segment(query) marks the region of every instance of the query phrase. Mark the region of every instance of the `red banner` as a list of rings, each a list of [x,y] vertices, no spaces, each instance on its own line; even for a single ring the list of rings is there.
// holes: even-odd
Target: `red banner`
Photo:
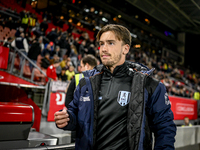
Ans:
[[[8,60],[9,52],[9,48],[8,47],[4,47],[0,46],[0,69],[7,69]]]
[[[65,98],[66,94],[64,93],[57,92],[55,93],[50,93],[50,102],[48,114],[47,121],[54,121],[54,113],[62,109],[63,109],[63,108],[65,105]]]
[[[183,120],[185,116],[189,117],[190,120],[196,120],[198,116],[197,115],[197,109],[198,111],[197,105],[197,101],[195,100],[181,97],[169,96],[169,99],[171,103],[171,110],[173,111],[174,115],[174,120]]]

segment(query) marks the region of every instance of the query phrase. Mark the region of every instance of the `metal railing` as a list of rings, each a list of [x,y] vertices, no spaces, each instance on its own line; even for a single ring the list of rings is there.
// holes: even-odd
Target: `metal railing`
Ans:
[[[42,85],[40,84],[39,83],[34,81],[34,73],[35,69],[33,69],[31,73],[31,78],[29,79],[30,78],[26,78],[23,76],[24,68],[26,61],[29,61],[27,62],[32,64],[31,65],[35,66],[33,67],[39,70],[45,77],[47,77],[46,73],[40,68],[29,58],[21,51],[24,51],[24,49],[19,49],[15,47],[14,46],[14,51],[11,57],[12,57],[12,62],[11,60],[10,69],[7,71],[11,74],[15,74],[13,72],[15,60],[17,56],[17,53],[21,55],[22,58],[23,56],[23,59],[21,63],[20,61],[21,67],[20,65],[20,70],[19,77],[29,81],[29,82],[33,83],[37,85]]]
[[[37,147],[29,148],[20,148],[20,149],[21,150],[39,150],[37,149],[42,150],[59,150],[57,149],[62,150],[74,150],[75,148],[75,143],[70,143],[72,144],[59,145],[55,145],[45,146],[47,145]],[[12,149],[13,150],[19,150],[19,149]]]

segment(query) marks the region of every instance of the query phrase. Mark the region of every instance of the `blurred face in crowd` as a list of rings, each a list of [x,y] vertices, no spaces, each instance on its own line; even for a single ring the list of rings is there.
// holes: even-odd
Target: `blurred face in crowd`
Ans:
[[[59,52],[60,51],[60,47],[56,47],[56,51]]]
[[[111,71],[116,67],[116,66],[121,65],[125,62],[125,57],[126,55],[129,51],[129,45],[122,42],[122,40],[118,40],[114,32],[110,31],[107,31],[102,34],[99,41],[100,49],[100,57],[102,62],[105,66],[109,67]]]
[[[48,51],[49,50],[51,50],[51,45],[49,43],[47,46]]]
[[[88,63],[84,64],[81,60],[80,67],[81,65],[81,72],[88,70],[91,70],[92,68]]]
[[[69,69],[70,72],[74,71],[74,67],[72,66],[70,66]]]
[[[185,125],[189,125],[189,118],[187,117],[184,118]]]

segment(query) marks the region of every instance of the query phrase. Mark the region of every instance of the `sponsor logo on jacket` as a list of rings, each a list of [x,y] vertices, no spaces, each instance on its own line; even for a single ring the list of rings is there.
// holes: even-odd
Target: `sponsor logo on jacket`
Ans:
[[[86,96],[86,97],[81,96],[79,100],[84,102],[89,101],[90,101],[90,96]]]

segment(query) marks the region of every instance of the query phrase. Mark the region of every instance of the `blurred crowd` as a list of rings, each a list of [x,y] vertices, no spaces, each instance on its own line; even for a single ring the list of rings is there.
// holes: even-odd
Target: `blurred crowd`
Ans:
[[[92,38],[87,31],[88,30],[83,30],[76,25],[67,21],[63,20],[61,16],[54,16],[46,12],[42,14],[42,22],[38,21],[37,16],[29,11],[24,10],[18,14],[15,10],[9,10],[14,14],[20,18],[13,19],[11,16],[9,17],[2,15],[0,17],[0,25],[3,29],[6,27],[16,30],[14,37],[7,37],[4,39],[4,46],[10,47],[16,47],[19,49],[26,49],[22,52],[29,58],[40,67],[47,71],[47,76],[49,72],[55,71],[54,77],[50,76],[54,80],[69,81],[73,78],[76,73],[80,73],[80,60],[86,55],[90,54],[95,56],[98,60],[98,64],[102,63],[101,62],[98,48],[98,44],[95,40],[95,32]],[[199,90],[200,92],[200,75],[190,70],[176,64],[176,62],[172,62],[169,60],[156,55],[154,51],[143,50],[142,48],[138,49],[132,46],[127,56],[127,60],[135,62],[144,64],[150,68],[155,68],[154,72],[153,77],[161,81],[166,87],[167,91],[169,95],[191,98],[198,100],[200,99]],[[48,24],[52,23],[57,27],[50,28]],[[33,65],[29,63],[29,67],[32,72],[33,68]],[[62,29],[65,24],[67,26],[66,30]]]

